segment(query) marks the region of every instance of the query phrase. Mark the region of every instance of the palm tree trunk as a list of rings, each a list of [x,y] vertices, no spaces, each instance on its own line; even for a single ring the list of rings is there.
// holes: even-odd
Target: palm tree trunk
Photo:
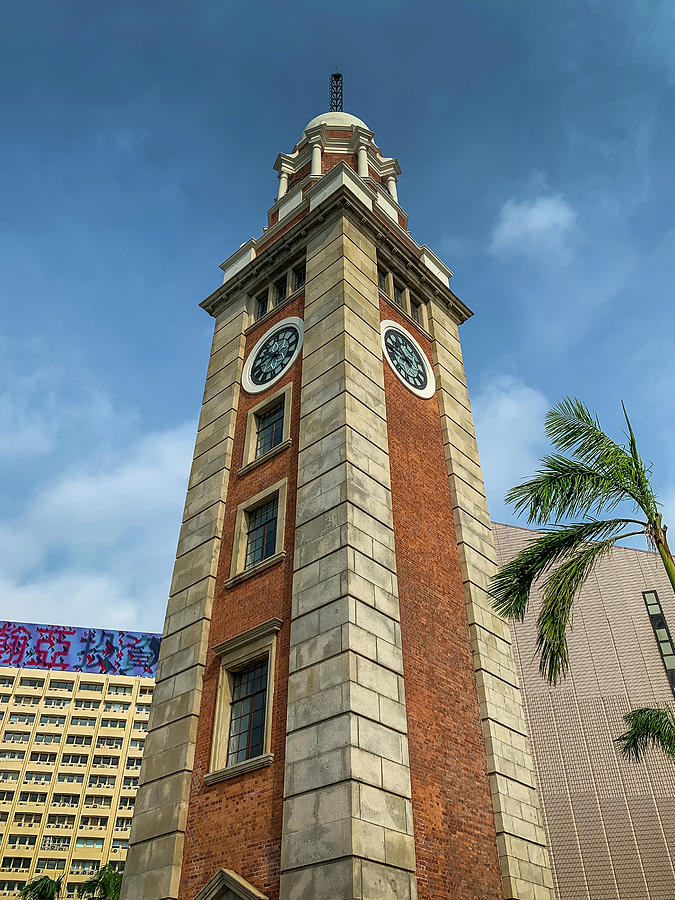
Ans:
[[[666,536],[666,527],[658,529],[656,542],[658,551],[660,555],[667,574],[674,591],[675,591],[675,561],[670,550]]]

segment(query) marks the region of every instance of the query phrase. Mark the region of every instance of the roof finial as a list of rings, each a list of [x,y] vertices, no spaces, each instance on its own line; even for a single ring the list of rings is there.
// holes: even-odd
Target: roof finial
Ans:
[[[331,112],[343,112],[343,75],[337,71],[330,75],[329,87],[329,108]]]

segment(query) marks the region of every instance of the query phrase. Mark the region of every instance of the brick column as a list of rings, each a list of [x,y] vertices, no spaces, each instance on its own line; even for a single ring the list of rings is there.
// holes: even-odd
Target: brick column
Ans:
[[[496,556],[463,365],[457,326],[439,303],[431,303],[429,307],[429,325],[433,339],[433,358],[458,547],[466,602],[483,732],[486,747],[504,895],[506,900],[553,900],[552,879],[520,692],[508,624],[493,612],[488,590],[490,578],[496,570]]]
[[[226,495],[242,365],[246,314],[243,295],[217,317],[176,559],[173,574],[138,791],[120,900],[177,900],[199,710]]]
[[[281,900],[360,900],[417,897],[407,745],[407,734],[394,543],[375,248],[353,222],[340,214],[308,244],[291,645],[288,706],[281,887]]]

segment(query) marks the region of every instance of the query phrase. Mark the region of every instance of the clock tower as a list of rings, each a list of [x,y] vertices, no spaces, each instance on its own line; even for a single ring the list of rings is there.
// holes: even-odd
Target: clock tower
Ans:
[[[508,626],[493,613],[487,590],[495,555],[457,329],[472,314],[450,287],[451,272],[428,247],[412,240],[397,195],[398,161],[383,155],[365,122],[339,110],[312,118],[292,151],[276,158],[279,190],[262,235],[245,243],[222,264],[223,284],[200,305],[214,318],[214,333],[170,595],[121,900],[221,900],[247,897],[274,900],[543,900],[554,896]]]

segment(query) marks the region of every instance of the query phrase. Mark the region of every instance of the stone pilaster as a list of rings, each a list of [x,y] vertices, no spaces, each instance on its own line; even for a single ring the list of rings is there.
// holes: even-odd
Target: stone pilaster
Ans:
[[[528,739],[509,627],[493,610],[488,588],[497,563],[456,324],[438,303],[429,304],[429,324],[433,339],[433,358],[458,547],[466,602],[495,818],[504,900],[553,900],[552,879]]]
[[[121,896],[122,900],[177,900],[199,710],[224,512],[244,348],[245,308],[242,296],[217,317],[193,459],[168,604],[153,699]]]
[[[415,862],[407,746],[407,732],[394,544],[375,247],[351,220],[338,214],[308,245],[294,573],[282,853],[281,900],[369,900],[416,898]]]

